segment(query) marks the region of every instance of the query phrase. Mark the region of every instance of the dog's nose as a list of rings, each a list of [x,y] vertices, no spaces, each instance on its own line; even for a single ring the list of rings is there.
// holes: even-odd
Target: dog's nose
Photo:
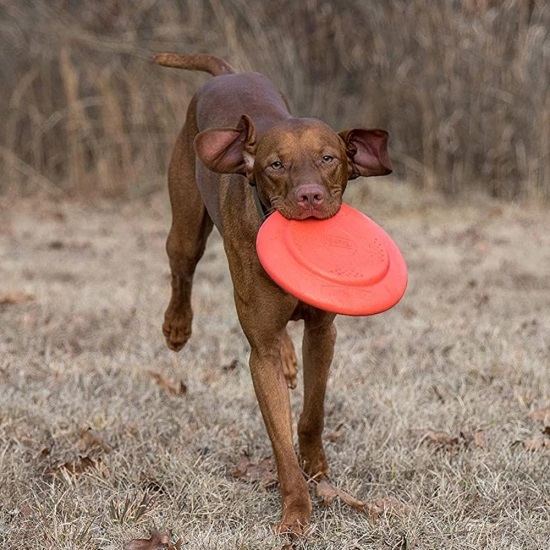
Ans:
[[[299,205],[305,208],[317,208],[324,202],[325,196],[325,191],[320,185],[314,184],[306,184],[298,187],[295,191],[296,200]]]

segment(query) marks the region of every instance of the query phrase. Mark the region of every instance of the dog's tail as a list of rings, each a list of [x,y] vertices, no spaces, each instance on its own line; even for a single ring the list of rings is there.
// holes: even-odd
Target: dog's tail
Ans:
[[[154,56],[153,61],[158,64],[163,66],[182,69],[207,72],[213,76],[217,76],[225,74],[232,74],[236,72],[230,64],[218,57],[208,54],[199,54],[185,55],[174,53],[161,53]]]

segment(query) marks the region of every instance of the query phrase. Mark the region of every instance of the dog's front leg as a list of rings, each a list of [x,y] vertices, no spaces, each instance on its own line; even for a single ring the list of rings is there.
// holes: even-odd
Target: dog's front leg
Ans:
[[[329,468],[325,455],[322,442],[322,434],[324,426],[324,403],[330,366],[332,361],[336,336],[336,329],[333,323],[335,315],[311,308],[304,319],[305,324],[302,351],[303,351],[304,403],[303,410],[298,425],[298,432],[300,456],[304,470],[310,477],[321,476],[327,473]]]
[[[253,347],[251,351],[250,366],[253,383],[266,428],[271,441],[277,466],[282,502],[282,519],[280,527],[280,532],[289,532],[295,534],[303,534],[309,524],[312,507],[307,484],[304,477],[294,450],[289,397],[289,393],[281,359],[279,338],[269,346]]]
[[[278,472],[282,502],[282,519],[279,531],[300,535],[306,531],[309,524],[312,507],[307,484],[294,449],[288,384],[281,354],[282,342],[287,339],[286,326],[299,302],[279,289],[260,272],[250,277],[241,277],[242,272],[250,276],[251,270],[239,270],[237,277],[235,270],[238,253],[228,254],[235,290],[235,301],[240,323],[251,346],[250,367],[254,388],[266,428],[272,445]]]

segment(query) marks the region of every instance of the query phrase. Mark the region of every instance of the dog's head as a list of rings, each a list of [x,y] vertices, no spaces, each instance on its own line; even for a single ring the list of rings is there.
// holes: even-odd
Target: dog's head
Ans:
[[[205,166],[216,173],[234,173],[243,175],[256,186],[262,203],[272,210],[277,210],[286,218],[299,220],[311,217],[322,219],[331,217],[338,212],[348,180],[361,176],[373,176],[390,174],[392,170],[387,151],[388,132],[377,129],[353,129],[338,133],[319,120],[303,118],[290,118],[273,126],[257,139],[253,122],[247,115],[243,115],[237,128],[208,129],[198,134],[195,140],[195,151]]]

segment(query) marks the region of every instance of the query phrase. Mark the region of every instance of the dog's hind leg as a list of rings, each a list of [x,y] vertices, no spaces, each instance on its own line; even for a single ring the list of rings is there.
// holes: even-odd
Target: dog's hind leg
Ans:
[[[283,371],[287,384],[290,389],[295,389],[297,382],[297,359],[293,343],[286,329],[282,334],[280,348]]]
[[[169,191],[172,210],[172,223],[166,245],[170,263],[172,295],[165,314],[163,329],[168,347],[175,351],[179,351],[191,337],[192,323],[191,293],[194,272],[197,264],[204,252],[206,242],[213,226],[196,184],[195,167],[195,158],[193,148],[194,131],[186,123],[176,143],[169,170]]]

